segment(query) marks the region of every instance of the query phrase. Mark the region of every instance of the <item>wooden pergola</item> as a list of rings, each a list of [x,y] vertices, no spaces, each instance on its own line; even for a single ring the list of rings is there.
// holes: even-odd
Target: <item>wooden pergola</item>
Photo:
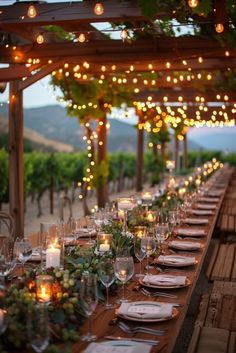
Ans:
[[[164,97],[168,97],[168,103],[190,103],[189,110],[193,116],[198,106],[196,96],[204,96],[204,102],[212,102],[212,109],[219,106],[219,102],[224,103],[230,108],[235,104],[235,91],[228,90],[221,92],[221,96],[217,99],[217,93],[212,87],[217,83],[214,78],[216,74],[221,75],[224,81],[224,73],[236,70],[236,50],[225,44],[222,47],[218,41],[207,36],[201,37],[192,35],[175,37],[166,35],[157,31],[155,20],[162,20],[168,17],[175,18],[175,13],[161,13],[153,14],[154,21],[145,17],[138,5],[138,1],[123,1],[115,0],[103,1],[104,13],[99,15],[95,14],[94,7],[97,2],[88,0],[79,2],[47,3],[42,1],[18,2],[8,6],[0,6],[0,33],[2,39],[0,43],[0,63],[9,64],[9,67],[0,69],[0,82],[10,82],[9,113],[9,159],[10,171],[9,175],[10,211],[15,221],[16,234],[23,234],[24,228],[23,151],[23,101],[22,94],[25,89],[39,80],[57,70],[79,65],[81,74],[85,73],[97,77],[104,75],[105,79],[110,79],[115,75],[124,75],[130,83],[137,79],[137,85],[139,92],[133,96],[135,100],[145,101],[151,95],[153,101],[163,105]],[[119,24],[119,32],[126,27],[124,23],[129,23],[139,38],[133,41],[112,39],[106,35],[106,31],[99,30],[92,24],[105,22]],[[218,11],[210,13],[207,17],[193,16],[194,20],[214,25],[218,20]],[[197,84],[205,88],[205,93],[195,87],[196,81],[192,78],[203,72],[212,76],[212,80],[205,79]],[[70,38],[58,37],[50,26],[60,26]],[[26,15],[30,4],[35,6],[38,15],[32,18]],[[141,73],[156,74],[157,78],[144,81]],[[142,177],[142,164],[137,166],[137,178],[140,185]],[[142,131],[139,131],[138,148],[141,155]],[[43,35],[45,41],[39,45],[36,39],[38,35]],[[146,25],[153,29],[151,36],[143,30]],[[176,78],[176,72],[186,77],[191,75],[190,80],[186,79]],[[76,39],[82,32],[85,36],[85,41],[81,42]],[[224,1],[216,1],[216,5],[224,8]],[[82,64],[85,62],[89,63],[89,67]]]

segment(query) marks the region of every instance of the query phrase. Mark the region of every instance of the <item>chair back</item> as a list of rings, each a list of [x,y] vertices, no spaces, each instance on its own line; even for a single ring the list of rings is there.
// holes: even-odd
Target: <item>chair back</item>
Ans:
[[[0,211],[0,247],[6,238],[13,239],[14,233],[14,223],[13,219],[10,214],[6,213],[8,212]]]

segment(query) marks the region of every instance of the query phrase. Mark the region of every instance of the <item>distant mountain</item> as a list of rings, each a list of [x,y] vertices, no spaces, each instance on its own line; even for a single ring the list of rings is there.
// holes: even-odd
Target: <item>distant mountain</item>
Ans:
[[[191,129],[189,133],[191,140],[209,150],[234,151],[232,152],[236,151],[236,127],[227,127],[223,128],[207,128]]]
[[[49,106],[24,109],[24,126],[35,131],[50,140],[56,140],[62,143],[73,146],[77,149],[85,149],[86,145],[83,140],[83,131],[76,118],[70,117],[67,114],[66,109],[58,105],[53,105]],[[136,152],[137,136],[137,131],[135,127],[125,122],[115,119],[110,119],[110,129],[108,133],[108,149],[110,152],[121,151]],[[8,114],[8,107],[5,103],[0,109],[0,116],[7,118]],[[195,142],[189,141],[189,150],[199,150],[201,147],[197,144]]]

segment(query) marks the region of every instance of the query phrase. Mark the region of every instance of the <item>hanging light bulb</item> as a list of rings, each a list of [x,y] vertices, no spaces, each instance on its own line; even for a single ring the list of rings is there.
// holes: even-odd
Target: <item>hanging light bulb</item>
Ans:
[[[37,34],[36,41],[39,45],[40,44],[44,43],[44,36],[42,34],[39,34],[38,36]]]
[[[34,5],[30,5],[27,12],[28,17],[33,18],[35,18],[37,15],[37,11]]]
[[[128,35],[128,33],[126,29],[123,29],[120,34],[121,38],[123,42],[127,39]]]
[[[97,15],[102,15],[104,12],[104,8],[102,3],[101,2],[97,2],[95,5],[94,9],[94,13]]]
[[[222,23],[218,23],[215,25],[215,29],[217,33],[222,33],[224,30],[224,25]]]
[[[198,6],[198,2],[200,1],[197,0],[188,0],[188,3],[189,7],[194,8],[196,8]]]
[[[84,33],[80,33],[79,38],[78,36],[78,41],[81,43],[85,42],[86,38],[86,37]]]

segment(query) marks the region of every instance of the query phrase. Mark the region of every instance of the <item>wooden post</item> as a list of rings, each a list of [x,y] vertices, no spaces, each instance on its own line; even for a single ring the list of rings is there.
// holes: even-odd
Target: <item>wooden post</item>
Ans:
[[[183,145],[184,151],[184,168],[188,168],[188,143],[187,138],[187,134],[188,133],[184,134],[184,138],[183,142],[184,146]]]
[[[106,125],[107,121],[105,113],[103,117],[98,119],[98,130],[97,128],[98,136],[97,157],[97,166],[99,170],[99,172],[105,172],[104,168],[100,166],[104,163],[106,163],[107,159],[107,130]],[[98,180],[99,186],[98,184],[97,191],[97,204],[99,208],[104,208],[106,203],[108,199],[107,190],[107,183],[106,181],[104,185],[104,179],[100,185],[100,180]]]
[[[23,146],[23,101],[22,92],[19,88],[19,81],[15,80],[10,82],[9,125],[9,190],[10,212],[14,220],[15,230],[14,237],[24,237],[24,195],[23,162],[24,153]]]
[[[136,168],[137,168],[136,187],[136,191],[142,191],[143,187],[143,177],[144,157],[144,132],[143,128],[139,128],[138,126],[137,141],[137,163]],[[142,124],[143,121],[141,113],[138,110],[138,119],[139,117],[138,125]]]

